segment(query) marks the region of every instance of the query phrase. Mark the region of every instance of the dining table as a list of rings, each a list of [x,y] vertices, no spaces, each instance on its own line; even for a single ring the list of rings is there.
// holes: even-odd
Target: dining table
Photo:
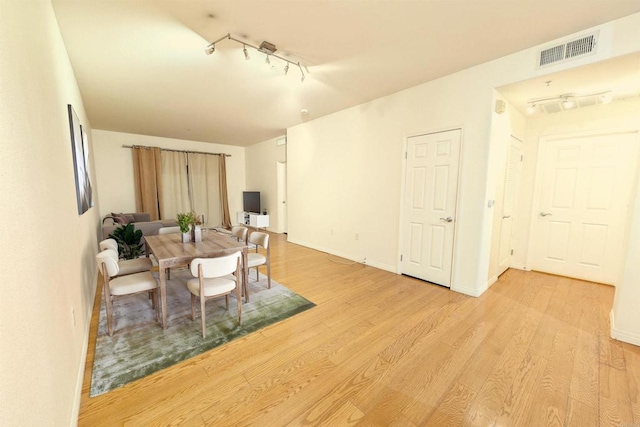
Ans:
[[[228,234],[211,229],[202,233],[202,241],[183,243],[181,233],[174,233],[148,236],[144,237],[147,255],[153,254],[157,261],[159,272],[159,285],[161,310],[162,314],[161,319],[163,329],[167,329],[167,305],[166,294],[167,278],[166,273],[169,268],[180,266],[188,266],[194,258],[210,258],[223,256],[238,252],[242,253],[242,286],[245,302],[249,302],[248,283],[248,245],[235,240]]]

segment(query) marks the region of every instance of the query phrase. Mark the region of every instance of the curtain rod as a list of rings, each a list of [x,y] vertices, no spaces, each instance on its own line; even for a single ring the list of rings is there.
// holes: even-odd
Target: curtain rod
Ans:
[[[183,150],[169,149],[157,147],[137,145],[122,145],[122,148],[143,148],[145,149],[158,148],[162,151],[177,152],[197,154],[215,155],[219,156],[232,157],[232,155],[224,153],[215,153],[195,151],[187,150]]]

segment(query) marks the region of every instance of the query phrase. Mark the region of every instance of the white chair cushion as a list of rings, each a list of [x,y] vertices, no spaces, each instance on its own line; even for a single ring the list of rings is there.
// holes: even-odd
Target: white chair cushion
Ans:
[[[140,258],[128,260],[121,260],[118,262],[119,266],[119,276],[125,275],[142,272],[148,271],[152,268],[153,264],[150,258],[142,257],[144,258]]]
[[[110,280],[110,290],[112,295],[125,295],[155,289],[158,285],[153,275],[149,272],[142,272],[144,273],[139,273],[116,277]]]
[[[248,268],[249,268],[261,265],[266,264],[266,258],[267,257],[262,254],[258,253],[249,253],[248,256]]]
[[[118,246],[116,240],[111,238],[107,238],[109,239],[102,240],[99,244],[100,249],[103,250],[107,249],[111,249],[118,253]]]
[[[236,282],[228,278],[212,278],[208,279],[204,279],[204,296],[209,297],[228,293],[236,287]],[[187,281],[187,286],[189,290],[193,295],[200,296],[199,287],[199,278],[192,278]]]

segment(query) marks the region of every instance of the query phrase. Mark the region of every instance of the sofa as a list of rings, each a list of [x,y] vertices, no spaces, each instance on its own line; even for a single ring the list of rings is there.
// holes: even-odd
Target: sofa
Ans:
[[[105,216],[102,221],[102,239],[107,239],[112,232],[121,225],[125,225],[130,222],[134,223],[135,229],[141,230],[144,236],[157,235],[160,228],[164,227],[177,226],[177,219],[168,219],[151,221],[149,213],[133,213],[113,214]]]

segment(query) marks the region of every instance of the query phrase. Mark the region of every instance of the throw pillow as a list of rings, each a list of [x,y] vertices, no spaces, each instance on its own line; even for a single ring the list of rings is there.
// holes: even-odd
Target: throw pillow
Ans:
[[[135,217],[131,214],[122,214],[125,218],[127,222],[128,223],[135,222]]]
[[[127,224],[130,222],[126,216],[124,214],[120,213],[111,213],[111,215],[113,218],[115,223],[120,224]]]

